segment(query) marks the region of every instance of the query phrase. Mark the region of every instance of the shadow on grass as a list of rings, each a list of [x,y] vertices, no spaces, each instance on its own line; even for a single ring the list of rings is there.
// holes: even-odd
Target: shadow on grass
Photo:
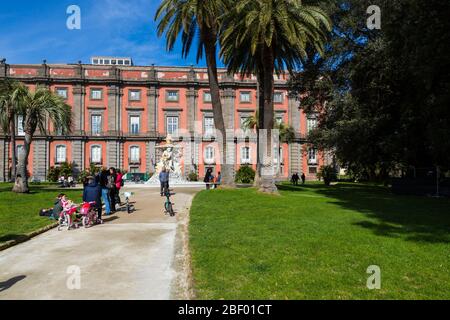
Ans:
[[[23,242],[27,240],[28,240],[28,236],[23,234],[7,234],[0,237],[0,243],[10,241],[14,241]]]
[[[392,194],[389,189],[381,186],[345,183],[327,187],[320,184],[307,185],[303,186],[280,185],[279,190],[294,192],[311,191],[319,195],[326,196],[333,205],[337,205],[345,209],[353,210],[363,214],[372,220],[365,219],[353,224],[356,226],[370,230],[376,235],[388,237],[400,237],[410,241],[432,243],[450,243],[450,199],[446,198],[438,199],[414,196],[400,196]]]

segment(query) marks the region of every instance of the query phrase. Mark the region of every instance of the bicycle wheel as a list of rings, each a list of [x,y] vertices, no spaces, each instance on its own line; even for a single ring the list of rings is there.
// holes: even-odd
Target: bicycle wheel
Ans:
[[[168,210],[167,210],[171,217],[172,215],[172,218],[175,214],[175,212],[174,212],[172,203],[169,202],[168,205]]]

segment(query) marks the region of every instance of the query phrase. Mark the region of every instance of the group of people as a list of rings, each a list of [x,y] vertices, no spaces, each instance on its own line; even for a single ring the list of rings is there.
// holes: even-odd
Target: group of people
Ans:
[[[219,171],[217,176],[214,176],[213,171],[211,168],[207,170],[204,180],[204,182],[206,185],[206,189],[208,190],[217,188],[221,183],[222,178],[221,173]]]
[[[98,218],[101,219],[102,213],[102,200],[105,205],[105,214],[108,215],[115,213],[117,205],[121,206],[120,191],[124,184],[122,171],[111,168],[108,170],[103,170],[96,175],[87,177],[84,183],[83,202],[91,202],[95,201],[96,203],[98,214]]]
[[[68,176],[66,180],[66,177],[64,176],[60,176],[62,177],[59,177],[58,181],[61,187],[66,188],[72,187],[76,187],[76,184],[74,178],[72,176]]]
[[[291,180],[292,184],[296,186],[299,185],[299,181],[300,179],[302,180],[302,184],[304,185],[306,181],[306,177],[304,173],[303,172],[301,176],[300,177],[298,173],[294,173],[291,178]]]

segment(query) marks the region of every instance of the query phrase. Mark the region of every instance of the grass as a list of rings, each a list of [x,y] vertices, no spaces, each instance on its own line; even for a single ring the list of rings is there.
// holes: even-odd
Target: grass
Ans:
[[[11,192],[12,184],[6,183],[0,183],[0,243],[12,240],[20,240],[30,233],[55,222],[55,221],[48,218],[39,216],[39,211],[44,208],[53,208],[54,200],[59,193],[63,192],[71,199],[78,203],[81,199],[82,191],[78,190],[62,190],[52,185],[47,184],[37,185],[31,185],[31,194],[16,194]]]
[[[392,195],[385,187],[342,183],[328,188],[318,184],[302,187],[280,186],[281,196],[262,195],[253,189],[203,191],[196,196],[191,209],[190,240],[195,291],[198,299],[450,299],[450,200]],[[369,290],[366,285],[369,275],[365,272],[371,264],[381,267],[381,290]]]

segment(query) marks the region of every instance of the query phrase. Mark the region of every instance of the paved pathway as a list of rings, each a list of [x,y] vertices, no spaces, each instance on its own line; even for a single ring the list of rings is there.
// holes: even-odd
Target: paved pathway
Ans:
[[[173,198],[175,209],[179,214],[176,218],[165,216],[162,209],[164,201],[159,195],[157,189],[131,189],[135,194],[137,212],[131,215],[122,212],[113,216],[103,225],[92,228],[58,232],[54,229],[27,242],[0,252],[0,299],[147,299],[151,300],[179,298],[180,289],[176,288],[180,272],[185,272],[174,257],[180,254],[180,234],[183,229],[179,225],[185,222],[186,212],[196,191],[191,189],[175,190],[176,194]],[[78,266],[80,271],[80,289],[70,290],[67,284],[76,285],[75,275],[78,269],[70,269],[69,266]]]

